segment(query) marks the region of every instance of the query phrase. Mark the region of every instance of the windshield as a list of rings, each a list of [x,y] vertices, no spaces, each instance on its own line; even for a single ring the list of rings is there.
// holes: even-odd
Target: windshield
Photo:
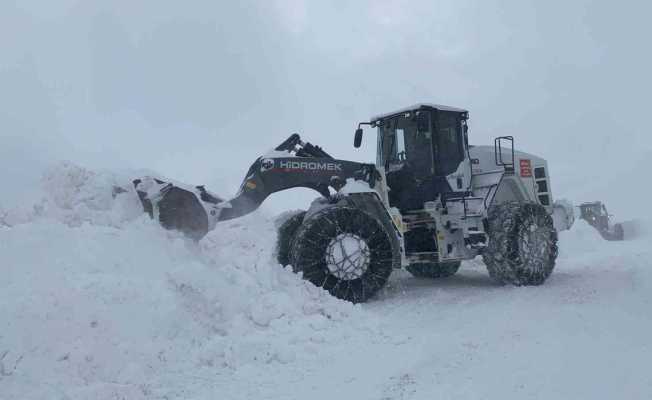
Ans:
[[[411,117],[401,116],[386,120],[379,127],[378,163],[388,170],[399,168],[405,165],[409,165],[417,175],[432,175],[434,171],[432,149],[432,132],[430,128],[430,120],[429,113],[421,113],[418,117],[412,113]]]
[[[420,111],[397,116],[379,122],[379,137],[377,161],[378,165],[386,168],[387,172],[409,166],[417,176],[423,177],[435,175],[440,176],[446,176],[455,172],[464,158],[465,149],[463,128],[465,120],[459,113],[442,111],[435,111],[431,112]]]

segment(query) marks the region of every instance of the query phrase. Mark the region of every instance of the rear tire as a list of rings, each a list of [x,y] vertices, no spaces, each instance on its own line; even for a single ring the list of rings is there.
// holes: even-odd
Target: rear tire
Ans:
[[[411,273],[414,277],[421,278],[426,278],[433,279],[449,277],[455,274],[460,267],[461,263],[460,261],[451,261],[453,262],[433,263],[420,263],[412,264],[406,267],[407,271]]]
[[[296,272],[301,271],[304,278],[328,291],[335,297],[355,303],[364,302],[377,293],[386,283],[392,271],[396,257],[393,253],[391,237],[380,221],[359,209],[340,206],[334,206],[319,211],[305,219],[297,231],[291,247],[291,262]]]
[[[552,219],[543,206],[535,203],[523,203],[509,202],[493,206],[489,211],[489,243],[483,254],[483,259],[492,278],[501,283],[509,283],[517,286],[530,285],[540,285],[549,277],[553,270],[558,252],[557,243],[557,233],[554,227]]]
[[[298,211],[288,214],[279,217],[280,226],[278,227],[277,234],[276,254],[279,265],[286,266],[290,264],[290,251],[292,242],[296,232],[301,225],[307,212],[305,211]]]

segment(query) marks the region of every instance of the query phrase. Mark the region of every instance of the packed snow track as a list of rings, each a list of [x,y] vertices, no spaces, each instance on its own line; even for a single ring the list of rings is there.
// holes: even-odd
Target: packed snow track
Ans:
[[[260,213],[226,223],[196,244],[142,216],[135,192],[115,192],[114,186],[129,187],[128,180],[113,174],[91,172],[70,164],[61,164],[44,176],[44,200],[20,209],[0,209],[0,399],[375,399],[652,399],[652,374],[648,371],[652,353],[652,240],[649,235],[632,241],[608,242],[581,220],[570,232],[560,233],[560,254],[555,271],[544,285],[537,287],[496,286],[480,260],[464,263],[456,276],[439,280],[416,279],[404,272],[394,273],[387,287],[368,304],[353,305],[334,298],[274,262],[275,222]]]

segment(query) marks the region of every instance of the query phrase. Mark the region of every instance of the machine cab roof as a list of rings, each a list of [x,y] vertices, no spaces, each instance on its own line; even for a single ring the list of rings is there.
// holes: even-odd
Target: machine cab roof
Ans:
[[[465,119],[468,119],[468,110],[463,109],[449,106],[429,103],[419,103],[414,105],[400,109],[387,113],[382,114],[374,116],[369,121],[374,124],[381,120],[397,116],[408,113],[419,111],[439,111],[452,112],[457,113],[464,114]]]

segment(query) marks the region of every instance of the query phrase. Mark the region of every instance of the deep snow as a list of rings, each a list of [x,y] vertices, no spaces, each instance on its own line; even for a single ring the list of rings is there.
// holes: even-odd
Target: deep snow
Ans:
[[[560,255],[555,272],[544,286],[521,288],[493,284],[480,260],[465,263],[457,276],[440,281],[418,280],[403,272],[394,273],[389,286],[370,303],[356,306],[337,300],[274,263],[274,220],[260,212],[223,224],[196,245],[176,233],[164,231],[142,214],[126,175],[96,173],[64,162],[48,172],[43,179],[44,200],[0,213],[0,399],[345,399],[525,399],[646,399],[652,397],[652,376],[649,372],[652,329],[652,240],[649,236],[626,242],[607,242],[581,220],[570,232],[560,233]],[[115,193],[115,185],[129,189],[124,193]]]

